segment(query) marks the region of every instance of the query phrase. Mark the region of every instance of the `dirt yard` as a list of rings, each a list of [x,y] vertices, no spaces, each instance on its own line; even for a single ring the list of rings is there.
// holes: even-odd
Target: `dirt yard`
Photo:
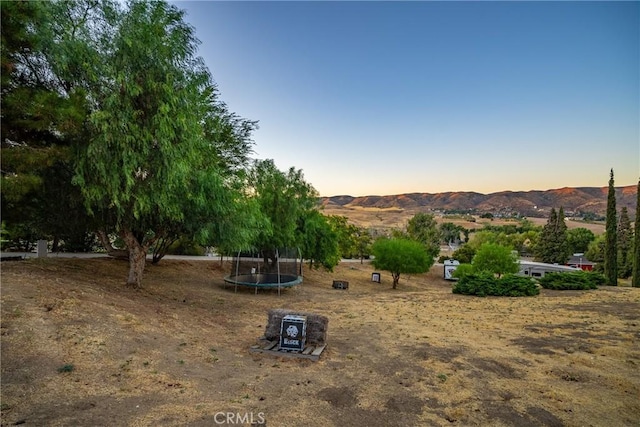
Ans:
[[[640,289],[607,286],[593,291],[543,291],[539,296],[526,298],[482,298],[454,295],[439,266],[423,276],[401,277],[398,290],[392,290],[390,274],[383,272],[381,284],[371,282],[371,265],[345,262],[333,272],[307,272],[302,286],[281,293],[241,291],[223,285],[226,272],[217,261],[163,260],[159,266],[147,266],[143,291],[123,287],[127,263],[110,259],[58,259],[3,262],[1,280],[1,395],[2,425],[49,426],[180,426],[248,425],[265,420],[269,426],[640,426]],[[328,346],[318,362],[250,353],[249,349],[265,331],[267,309],[286,308],[322,314],[329,317]],[[333,279],[349,280],[350,290],[333,290]]]

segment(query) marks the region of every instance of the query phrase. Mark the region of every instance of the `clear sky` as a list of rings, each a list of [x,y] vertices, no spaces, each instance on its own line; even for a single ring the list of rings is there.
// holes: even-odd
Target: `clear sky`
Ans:
[[[610,168],[614,169],[617,186],[637,184],[640,173],[640,2],[207,2],[179,1],[173,3],[187,12],[186,20],[194,26],[201,43],[199,50],[219,87],[222,99],[240,116],[259,121],[260,128],[254,135],[256,158],[272,158],[280,169],[302,169],[307,180],[324,196],[348,194],[353,196],[402,194],[413,192],[539,190],[569,186],[607,186]]]

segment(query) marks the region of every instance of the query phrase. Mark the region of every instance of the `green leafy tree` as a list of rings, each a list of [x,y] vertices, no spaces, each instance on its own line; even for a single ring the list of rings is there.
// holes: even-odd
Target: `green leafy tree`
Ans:
[[[330,215],[326,217],[334,232],[336,233],[338,241],[338,246],[341,258],[351,258],[356,256],[357,241],[358,233],[358,228],[356,225],[348,223],[348,218],[344,216]]]
[[[518,258],[509,247],[502,246],[489,243],[485,243],[477,251],[473,259],[472,263],[474,271],[480,272],[485,271],[499,276],[509,273],[517,273],[519,270]]]
[[[406,229],[406,233],[409,238],[422,244],[429,257],[436,258],[440,251],[440,243],[442,239],[442,235],[440,231],[433,215],[424,213],[417,213],[409,220]]]
[[[611,168],[608,190],[606,218],[606,223],[604,267],[604,274],[607,281],[606,284],[616,286],[617,284],[617,255],[618,251],[617,244],[617,221],[616,202],[614,182],[614,172]]]
[[[617,258],[618,264],[617,271],[618,277],[626,279],[632,275],[633,257],[633,232],[630,219],[626,207],[622,207],[621,210],[617,230],[617,247],[618,251]]]
[[[339,263],[340,259],[339,240],[338,235],[328,218],[323,215],[317,210],[311,210],[299,219],[300,238],[299,243],[303,259],[308,260],[310,268],[321,266],[330,271]]]
[[[248,180],[248,185],[250,189],[250,196],[255,198],[266,223],[259,231],[255,240],[253,246],[262,252],[266,264],[274,268],[277,260],[276,249],[283,247],[291,247],[299,245],[303,242],[305,230],[299,227],[300,221],[317,208],[317,192],[310,184],[305,181],[302,171],[291,167],[286,173],[279,170],[271,159],[255,161]]]
[[[118,18],[112,30],[94,36],[108,45],[97,52],[90,49],[80,52],[80,59],[98,55],[102,69],[94,70],[79,63],[80,75],[95,102],[89,121],[87,142],[78,147],[75,182],[82,190],[87,205],[92,213],[108,212],[113,219],[112,226],[127,247],[130,265],[127,284],[137,287],[141,286],[147,251],[161,238],[167,235],[176,223],[189,222],[188,214],[195,213],[198,219],[206,214],[210,222],[229,215],[228,202],[233,199],[222,169],[216,167],[210,156],[211,141],[207,139],[204,124],[220,105],[213,102],[217,96],[211,77],[201,58],[194,57],[197,45],[192,27],[183,21],[184,12],[164,2],[133,1],[126,12]],[[100,72],[98,86],[94,74]]]
[[[374,258],[372,262],[375,268],[391,272],[393,280],[393,289],[396,289],[401,274],[417,274],[427,272],[434,263],[433,257],[428,254],[422,244],[414,240],[380,238],[373,244],[372,251]]]
[[[446,243],[453,243],[460,242],[460,238],[461,234],[463,234],[466,229],[463,227],[450,222],[447,222],[440,224],[439,229],[442,237],[442,241]]]
[[[582,227],[578,227],[567,231],[567,243],[569,247],[571,253],[586,253],[588,249],[590,243],[595,240],[595,234],[590,230]]]
[[[633,267],[632,276],[632,287],[640,287],[640,181],[639,179],[637,189],[637,198],[635,218],[634,229],[633,261],[632,263]]]
[[[371,252],[373,241],[370,230],[364,228],[358,227],[356,234],[357,234],[356,241],[356,251],[357,255],[360,260],[361,264],[363,264],[365,258],[369,256]]]
[[[72,156],[72,144],[82,136],[82,125],[87,112],[83,93],[61,84],[51,65],[57,59],[55,46],[63,43],[54,41],[50,27],[55,23],[60,30],[71,28],[73,15],[61,15],[59,5],[45,2],[0,2],[2,69],[1,79],[2,104],[0,126],[2,172],[1,181],[2,195],[1,210],[13,244],[23,242],[27,247],[38,238],[53,240],[52,250],[90,250],[94,240],[91,230],[93,223],[85,211],[80,191],[70,183],[73,175]],[[88,6],[79,2],[65,6],[73,10]]]
[[[472,261],[476,253],[476,249],[472,246],[468,244],[463,245],[452,254],[453,259],[458,260],[462,264],[470,264]]]
[[[604,267],[605,247],[606,233],[597,236],[589,245],[585,255],[588,260],[596,264],[594,270],[601,272],[604,272]]]
[[[558,212],[552,207],[549,218],[542,231],[536,248],[536,252],[537,258],[546,263],[550,263],[565,264],[569,255],[569,247],[567,241],[567,227],[565,222],[564,211],[562,206]]]

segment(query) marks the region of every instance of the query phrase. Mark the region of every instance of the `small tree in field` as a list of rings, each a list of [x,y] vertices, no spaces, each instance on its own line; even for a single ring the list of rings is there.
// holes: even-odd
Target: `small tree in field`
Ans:
[[[510,248],[494,244],[486,243],[479,248],[474,257],[472,264],[475,271],[486,271],[500,276],[507,273],[517,273],[519,269],[517,258]]]
[[[388,271],[392,274],[393,280],[393,289],[396,289],[401,274],[417,274],[427,272],[434,263],[433,257],[427,254],[423,245],[415,241],[404,239],[395,239],[381,238],[376,241],[372,248],[372,252],[375,258],[372,262],[375,268],[382,270]]]

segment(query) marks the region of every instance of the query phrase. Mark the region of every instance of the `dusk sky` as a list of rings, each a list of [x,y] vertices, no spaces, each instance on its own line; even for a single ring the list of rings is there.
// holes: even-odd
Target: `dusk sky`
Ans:
[[[187,12],[186,20],[194,26],[201,44],[199,50],[220,89],[221,99],[240,116],[260,122],[254,137],[256,158],[274,160],[279,169],[302,168],[305,178],[322,195],[388,195],[414,192],[540,190],[570,186],[607,186],[610,168],[614,169],[617,186],[637,184],[640,173],[640,2],[186,2],[173,2]]]

